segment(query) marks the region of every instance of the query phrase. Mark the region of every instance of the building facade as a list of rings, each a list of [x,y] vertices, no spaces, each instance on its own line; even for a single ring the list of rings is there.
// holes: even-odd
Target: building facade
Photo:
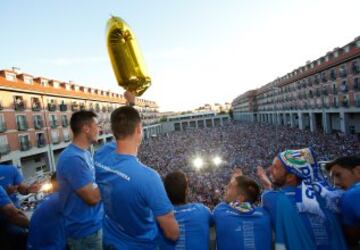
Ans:
[[[33,177],[35,175],[40,175],[44,172],[55,170],[55,165],[62,150],[70,143],[72,136],[69,122],[73,112],[86,109],[97,113],[100,130],[99,134],[98,143],[94,145],[95,149],[104,143],[112,140],[110,125],[110,114],[116,108],[124,105],[126,101],[122,95],[108,91],[91,88],[72,83],[53,80],[42,77],[37,77],[12,70],[0,70],[0,162],[13,164],[19,166],[25,178]],[[161,132],[158,115],[158,107],[155,102],[136,98],[135,107],[140,113],[143,120],[144,133],[145,137]]]
[[[261,122],[300,128],[315,131],[321,131],[325,133],[341,132],[347,134],[360,134],[360,36],[343,47],[335,49],[322,57],[310,62],[275,80],[257,89],[249,91],[235,98],[232,103],[233,114],[235,120],[254,122]]]

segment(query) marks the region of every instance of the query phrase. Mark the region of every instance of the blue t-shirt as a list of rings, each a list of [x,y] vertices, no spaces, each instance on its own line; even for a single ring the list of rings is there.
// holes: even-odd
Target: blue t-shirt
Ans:
[[[10,203],[11,203],[11,201],[6,192],[3,188],[4,187],[0,186],[0,208],[1,208]]]
[[[6,191],[6,188],[10,185],[18,185],[22,183],[24,179],[20,172],[19,171],[16,166],[10,165],[2,165],[1,163],[0,168],[0,186],[2,186]],[[16,193],[9,195],[10,198],[16,207],[20,206],[18,198]]]
[[[342,223],[349,226],[360,228],[360,182],[359,182],[354,185],[348,190],[344,193],[340,201],[340,207],[341,211]]]
[[[64,220],[61,214],[59,194],[57,193],[53,193],[45,198],[37,207],[34,212],[31,218],[27,246],[28,250],[32,249],[41,250],[61,250],[66,249],[66,245],[64,224]]]
[[[84,187],[90,183],[95,184],[95,172],[92,158],[90,152],[82,149],[71,143],[60,155],[57,166],[57,178],[59,185],[59,191],[61,207],[65,221],[66,236],[75,239],[79,239],[94,233],[100,229],[101,229],[103,216],[102,204],[100,202],[94,206],[89,205],[77,195],[76,190]]]
[[[95,154],[97,158],[101,158],[105,157],[111,152],[115,151],[116,149],[116,145],[115,141],[110,141],[112,142],[109,142],[105,144],[98,149],[96,150]]]
[[[330,240],[332,232],[330,223],[327,219],[311,213],[301,212],[299,215],[311,237],[313,241],[316,245],[318,250],[322,250],[331,249]],[[294,206],[296,207],[296,202],[301,196],[301,187],[292,187],[288,186],[283,188],[279,191],[268,191],[263,194],[262,198],[262,202],[264,207],[270,214],[272,224],[275,229],[276,226],[277,198],[280,192],[284,192]]]
[[[169,213],[173,211],[173,207],[170,202],[165,191],[162,181],[158,173],[154,170],[143,165],[135,156],[119,154],[115,152],[110,152],[109,154],[95,155],[96,177],[101,193],[105,211],[104,224],[103,222],[104,246],[111,246],[116,249],[156,249],[156,239],[158,231],[155,218]]]
[[[213,213],[213,217],[215,222],[217,249],[220,250],[247,249],[253,249],[270,250],[272,246],[272,235],[270,219],[268,213],[263,208],[257,207],[248,212],[242,212],[232,207],[226,203],[222,202],[215,207]]]
[[[165,237],[161,232],[159,235],[159,246],[160,250],[190,249],[203,250],[209,250],[209,228],[212,222],[212,218],[210,210],[202,204],[198,203],[193,203],[179,206],[175,206],[175,210],[174,213],[179,226],[180,231],[180,235],[178,240],[174,242],[165,238]]]

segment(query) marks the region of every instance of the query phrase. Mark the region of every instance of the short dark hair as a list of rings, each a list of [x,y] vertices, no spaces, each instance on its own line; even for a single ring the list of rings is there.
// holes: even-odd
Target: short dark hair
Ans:
[[[90,124],[93,120],[93,119],[97,117],[96,113],[95,113],[92,111],[85,110],[81,110],[73,113],[70,120],[70,126],[74,136],[78,135],[80,133],[83,126],[86,125]]]
[[[237,176],[235,178],[237,185],[238,191],[243,193],[245,196],[247,201],[251,203],[254,203],[258,201],[260,197],[260,187],[257,182],[250,178],[246,176]]]
[[[173,205],[179,204],[183,204],[186,203],[186,192],[188,185],[187,179],[185,173],[181,171],[175,171],[166,175],[166,176],[164,180],[164,185],[168,196]]]
[[[333,167],[336,165],[341,166],[339,167],[344,168],[350,170],[351,170],[358,166],[360,166],[360,157],[358,156],[348,156],[344,157],[341,157],[334,160],[330,162],[325,165],[325,168],[328,172],[331,171],[332,167]]]
[[[119,139],[123,139],[133,134],[137,125],[141,122],[140,114],[138,112],[135,108],[128,106],[124,106],[116,109],[112,112],[111,117],[111,128],[114,136],[117,140]]]

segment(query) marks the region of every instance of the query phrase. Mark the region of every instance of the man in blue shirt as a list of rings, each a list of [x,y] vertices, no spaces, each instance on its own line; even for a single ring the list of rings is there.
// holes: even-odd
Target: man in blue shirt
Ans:
[[[200,203],[187,203],[186,199],[188,190],[188,182],[184,173],[180,171],[176,171],[168,174],[165,178],[164,182],[166,191],[170,200],[174,206],[175,217],[179,225],[180,231],[180,235],[177,241],[172,241],[165,238],[161,232],[159,235],[159,246],[160,250],[190,249],[203,250],[209,250],[209,228],[212,222],[211,214],[209,208]]]
[[[51,177],[52,193],[46,197],[44,199],[36,208],[31,218],[28,238],[27,245],[28,250],[34,249],[35,250],[66,250],[66,245],[64,223],[64,219],[61,213],[60,206],[60,202],[57,183],[56,178],[55,172]]]
[[[287,150],[278,154],[274,159],[272,164],[269,168],[271,183],[278,188],[276,191],[272,190],[267,191],[263,194],[262,199],[263,206],[270,214],[271,220],[275,234],[275,244],[277,248],[296,249],[316,249],[327,250],[331,249],[335,250],[346,249],[346,245],[338,222],[335,215],[329,210],[324,201],[314,190],[311,181],[314,175],[319,173],[319,167],[311,149],[307,148],[298,150]],[[264,172],[259,171],[258,174],[263,183],[267,183],[267,178]]]
[[[179,231],[178,226],[173,214],[173,208],[166,194],[163,184],[159,175],[156,171],[142,164],[137,157],[137,152],[142,140],[142,129],[140,115],[134,108],[126,106],[114,110],[111,115],[111,128],[116,141],[117,146],[116,151],[111,151],[107,154],[95,154],[96,179],[100,189],[105,211],[105,216],[103,225],[104,233],[104,244],[106,248],[113,249],[157,249],[156,238],[158,233],[157,222],[167,238],[174,240],[178,239]]]
[[[6,190],[14,205],[19,208],[20,206],[19,201],[17,196],[17,192],[18,192],[23,195],[26,195],[30,193],[34,193],[38,192],[40,188],[40,184],[39,183],[35,183],[32,185],[28,185],[24,183],[24,179],[20,172],[19,171],[16,166],[10,165],[0,164],[0,186],[1,186]]]
[[[341,198],[340,203],[340,207],[342,220],[346,237],[347,237],[348,243],[351,247],[360,247],[360,157],[356,156],[350,156],[348,157],[342,157],[335,160],[327,164],[326,167],[327,171],[329,171],[331,177],[335,185],[336,186],[345,190],[345,192]]]
[[[73,113],[70,122],[71,129],[73,133],[73,141],[60,155],[57,166],[57,178],[59,185],[60,206],[64,217],[66,237],[70,249],[102,249],[102,225],[103,213],[102,206],[100,202],[100,192],[95,181],[95,171],[92,157],[88,149],[92,143],[96,142],[98,131],[95,112],[83,110]]]
[[[245,249],[253,249],[270,250],[272,246],[272,237],[270,219],[268,213],[262,208],[254,206],[254,203],[258,201],[260,196],[260,189],[257,183],[253,180],[245,176],[238,175],[232,177],[227,187],[225,195],[225,202],[222,202],[215,207],[213,214],[216,230],[216,235],[217,249],[220,250]]]
[[[26,239],[26,232],[17,232],[15,233],[8,230],[9,229],[8,224],[18,226],[22,228],[27,228],[29,224],[29,220],[23,212],[14,206],[14,205],[3,188],[4,187],[0,186],[0,214],[6,222],[6,225],[3,223],[0,224],[0,243],[1,249],[25,249]]]

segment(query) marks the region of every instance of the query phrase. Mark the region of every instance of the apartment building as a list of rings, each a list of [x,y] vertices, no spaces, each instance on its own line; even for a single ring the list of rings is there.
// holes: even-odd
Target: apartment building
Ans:
[[[94,145],[95,149],[112,138],[110,127],[110,114],[116,108],[125,104],[125,98],[120,94],[79,85],[75,83],[60,81],[43,77],[35,77],[29,74],[21,73],[14,70],[0,70],[0,162],[18,165],[26,179],[37,174],[41,175],[44,172],[54,170],[56,162],[61,152],[71,141],[72,135],[69,125],[71,114],[76,111],[85,109],[92,110],[97,113],[100,130],[98,143]],[[160,132],[157,104],[152,101],[136,98],[135,108],[139,110],[142,117],[145,137]]]
[[[315,131],[321,131],[325,133],[341,132],[347,134],[360,134],[360,37],[358,37],[341,48],[336,48],[325,55],[313,61],[309,61],[304,65],[277,79],[257,89],[252,90],[242,94],[233,100],[232,107],[235,120],[254,122],[261,122],[293,127]]]

